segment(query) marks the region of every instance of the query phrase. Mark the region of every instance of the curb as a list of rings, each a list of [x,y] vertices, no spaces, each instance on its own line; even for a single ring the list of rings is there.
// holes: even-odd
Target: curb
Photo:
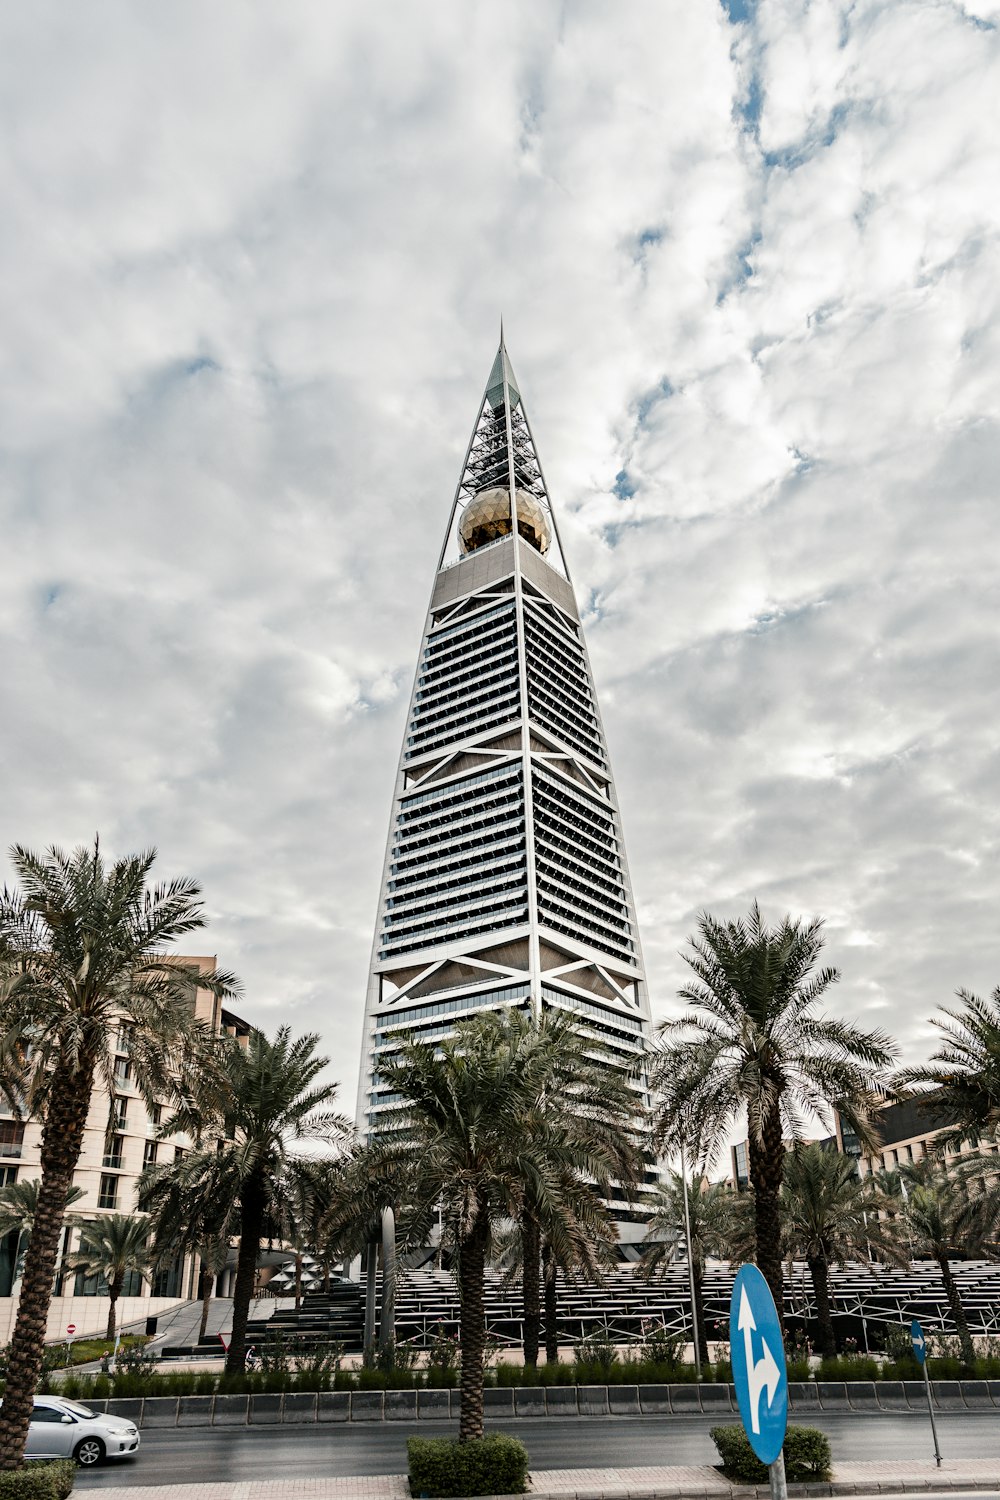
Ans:
[[[583,1487],[578,1490],[536,1490],[529,1477],[528,1497],[532,1500],[770,1500],[770,1487],[751,1486],[673,1487],[668,1485],[630,1486],[627,1490],[613,1485],[603,1488]],[[883,1478],[866,1483],[837,1483],[788,1484],[788,1497],[823,1497],[853,1495],[959,1492],[996,1492],[996,1482],[988,1480],[964,1480],[960,1478],[896,1480]]]

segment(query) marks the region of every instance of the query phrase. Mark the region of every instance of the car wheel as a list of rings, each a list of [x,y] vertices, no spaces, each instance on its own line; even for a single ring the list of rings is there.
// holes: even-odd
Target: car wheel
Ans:
[[[105,1447],[101,1440],[95,1437],[89,1437],[81,1440],[74,1450],[74,1456],[78,1464],[85,1467],[95,1466],[102,1461],[105,1455]]]

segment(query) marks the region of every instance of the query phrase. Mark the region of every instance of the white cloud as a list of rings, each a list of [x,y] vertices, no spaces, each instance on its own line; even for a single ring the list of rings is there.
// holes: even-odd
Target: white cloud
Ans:
[[[911,1052],[927,1045],[923,1018],[960,983],[986,989],[998,981],[997,785],[989,690],[996,677],[997,268],[1000,57],[995,4],[762,1],[739,26],[711,4],[330,7],[301,0],[273,12],[226,4],[143,11],[109,1],[79,12],[42,4],[0,20],[0,263],[4,712],[3,841],[75,843],[99,828],[111,849],[158,843],[163,871],[199,875],[214,919],[202,942],[247,980],[246,1014],[268,1025],[287,1017],[320,1030],[352,1103],[366,970],[401,721],[442,529],[502,310],[582,600],[597,599],[588,634],[616,765],[655,1001],[668,1007],[697,908],[736,912],[758,894],[769,910],[828,914],[831,957],[845,972],[836,1003],[896,1028]]]

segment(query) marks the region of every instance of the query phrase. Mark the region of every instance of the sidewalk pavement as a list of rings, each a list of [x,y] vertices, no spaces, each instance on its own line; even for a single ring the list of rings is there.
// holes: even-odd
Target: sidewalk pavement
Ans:
[[[769,1487],[733,1486],[711,1466],[648,1466],[639,1468],[542,1470],[531,1476],[529,1500],[758,1500],[767,1500]],[[160,1484],[117,1487],[111,1492],[115,1500],[231,1500],[361,1500],[411,1500],[405,1475],[267,1480],[228,1483]],[[836,1463],[831,1483],[788,1485],[789,1496],[828,1496],[982,1490],[1000,1494],[1000,1462],[986,1459],[945,1460],[940,1470],[931,1462]]]

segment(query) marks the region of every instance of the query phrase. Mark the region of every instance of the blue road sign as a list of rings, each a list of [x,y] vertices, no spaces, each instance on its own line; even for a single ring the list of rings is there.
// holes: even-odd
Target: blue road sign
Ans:
[[[779,1321],[772,1296],[764,1277],[755,1265],[744,1265],[735,1278],[730,1310],[730,1346],[733,1377],[743,1425],[753,1450],[762,1462],[770,1465],[777,1459],[783,1444],[787,1424],[788,1396],[786,1365]]]
[[[920,1322],[915,1319],[911,1324],[910,1336],[915,1357],[922,1366],[926,1362],[926,1342]]]

